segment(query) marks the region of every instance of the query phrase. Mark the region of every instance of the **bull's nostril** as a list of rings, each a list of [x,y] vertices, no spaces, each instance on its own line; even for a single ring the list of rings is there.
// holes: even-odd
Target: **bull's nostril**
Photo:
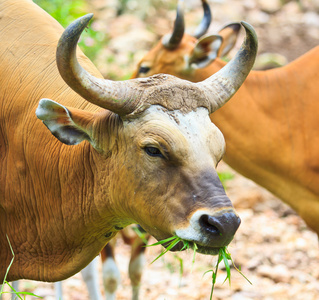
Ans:
[[[206,215],[202,215],[199,220],[201,227],[207,231],[208,231],[214,235],[222,235],[222,234],[216,221],[216,219],[210,216]]]
[[[207,215],[205,214],[200,217],[199,221],[201,228],[211,235],[210,236],[215,238],[220,237],[217,239],[227,241],[232,239],[240,224],[240,219],[237,215],[232,212],[228,212],[220,213],[220,212],[214,215]]]

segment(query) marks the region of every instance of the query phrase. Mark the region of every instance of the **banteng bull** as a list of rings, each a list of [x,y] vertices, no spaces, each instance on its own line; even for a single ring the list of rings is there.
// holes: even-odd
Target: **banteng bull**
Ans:
[[[200,51],[193,51],[197,53],[192,58],[193,63],[208,64],[218,57],[225,56],[235,45],[241,25],[238,23],[233,23],[229,24],[220,30],[217,35],[212,35],[203,37],[207,31],[210,25],[212,17],[210,8],[206,1],[202,0],[204,16],[193,34],[194,40],[201,39],[197,46],[198,50],[200,47],[212,49],[211,55],[202,57]],[[131,256],[129,264],[128,272],[132,287],[132,299],[136,300],[139,299],[139,292],[142,274],[145,261],[145,239],[149,238],[149,235],[143,233],[144,239],[142,239],[128,227],[121,231],[121,235],[125,243],[131,246]],[[106,294],[106,299],[115,299],[116,290],[120,283],[120,272],[115,262],[116,242],[114,238],[112,242],[108,243],[101,253],[104,290]],[[153,66],[141,64],[138,71],[141,77],[145,72],[149,72],[151,68],[171,67],[169,62],[174,62],[173,50],[172,52],[165,56],[158,55],[160,59],[158,62],[155,57]],[[175,28],[184,27],[183,4],[181,0],[178,5],[175,24]],[[177,34],[178,39],[174,41],[179,45],[179,39],[181,35]],[[157,54],[157,49],[152,50]],[[179,56],[177,61],[181,61]],[[88,284],[88,286],[93,286],[93,284]],[[136,73],[133,77],[137,77]],[[158,67],[157,63],[161,64]],[[165,73],[165,69],[164,71],[160,73]],[[90,277],[93,277],[93,273]]]
[[[175,235],[197,244],[199,253],[216,254],[219,248],[228,244],[232,239],[241,221],[226,196],[215,169],[224,153],[225,147],[223,135],[210,120],[209,115],[226,103],[241,85],[253,65],[256,53],[257,41],[254,31],[250,25],[243,23],[247,35],[242,47],[233,60],[221,71],[200,83],[193,83],[168,75],[157,75],[149,78],[115,82],[103,79],[90,61],[79,50],[76,56],[77,40],[93,15],[87,15],[75,21],[64,31],[56,21],[29,0],[7,0],[0,3],[1,70],[0,153],[0,281],[4,276],[12,257],[7,237],[16,256],[8,274],[7,280],[16,280],[22,278],[45,281],[55,281],[64,279],[79,271],[91,261],[120,229],[132,223],[137,223],[159,240]]]
[[[223,131],[227,145],[227,150],[223,160],[235,170],[259,184],[290,205],[305,221],[309,227],[319,234],[319,156],[319,136],[317,132],[319,128],[319,120],[316,113],[319,109],[319,99],[317,88],[319,81],[319,47],[316,47],[291,63],[283,67],[265,71],[252,71],[232,100],[211,116],[211,120]],[[165,37],[140,61],[133,77],[141,77],[153,75],[159,73],[167,73],[194,82],[201,82],[224,67],[227,63],[217,58],[220,49],[214,44],[205,43],[205,39],[198,40],[194,37],[184,33],[183,21],[178,23],[173,32],[178,36],[177,41],[173,46],[168,46]],[[222,41],[220,50],[225,46]],[[182,9],[179,14],[182,19]]]

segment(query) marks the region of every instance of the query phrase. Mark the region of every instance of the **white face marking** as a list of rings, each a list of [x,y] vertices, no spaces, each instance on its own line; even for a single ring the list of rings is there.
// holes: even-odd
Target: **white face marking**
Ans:
[[[181,114],[181,112],[178,112],[178,118],[181,122],[180,127],[181,132],[188,138],[189,144],[194,154],[194,158],[201,158],[204,153],[206,152],[212,156],[216,165],[224,153],[225,149],[225,141],[223,136],[219,130],[211,121],[208,114],[207,110],[204,108],[198,108],[196,112],[192,111],[186,115]]]
[[[168,111],[162,107],[157,105],[154,105],[147,109],[143,118],[137,120],[134,120],[132,125],[138,127],[139,123],[141,119],[143,124],[146,124],[145,128],[149,128],[155,126],[163,131],[167,131],[167,135],[174,144],[174,148],[184,148],[184,152],[191,157],[188,158],[198,161],[201,160],[205,163],[205,159],[213,159],[215,166],[224,154],[225,148],[225,141],[223,136],[219,129],[211,122],[207,109],[202,107],[198,108],[196,111],[192,111],[186,114],[179,111]]]

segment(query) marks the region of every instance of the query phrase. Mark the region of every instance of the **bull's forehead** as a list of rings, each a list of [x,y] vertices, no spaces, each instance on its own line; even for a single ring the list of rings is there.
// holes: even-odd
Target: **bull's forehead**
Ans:
[[[224,153],[225,149],[225,143],[223,135],[220,131],[211,121],[209,117],[209,113],[206,108],[200,107],[193,111],[184,114],[180,110],[170,111],[158,105],[154,105],[145,110],[142,116],[129,123],[134,129],[136,136],[140,143],[147,145],[157,144],[158,143],[168,147],[176,154],[186,158],[190,156],[200,157],[206,154],[213,158],[216,163]]]

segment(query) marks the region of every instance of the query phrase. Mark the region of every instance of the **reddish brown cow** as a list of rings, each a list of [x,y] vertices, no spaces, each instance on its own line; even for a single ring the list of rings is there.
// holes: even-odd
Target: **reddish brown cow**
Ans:
[[[192,58],[193,62],[199,61],[203,64],[208,64],[214,60],[217,57],[225,56],[234,46],[237,39],[240,27],[241,27],[239,23],[233,23],[229,24],[220,30],[218,35],[212,35],[201,38],[207,31],[211,22],[212,16],[210,8],[206,1],[202,1],[204,16],[202,21],[197,28],[193,36],[194,40],[201,39],[196,46],[197,48]],[[121,231],[121,235],[125,243],[131,245],[131,256],[129,264],[129,276],[131,280],[132,290],[132,299],[136,300],[139,299],[139,291],[142,273],[145,262],[144,252],[145,254],[145,240],[141,239],[128,227]],[[112,242],[107,244],[101,253],[102,263],[103,282],[106,295],[106,299],[115,299],[115,294],[120,282],[120,273],[115,261],[116,241],[112,239]],[[179,26],[180,24],[184,24],[183,12],[183,2],[179,2],[176,19],[175,26]],[[202,60],[201,51],[199,50],[203,47],[212,49],[211,55]],[[140,73],[149,71],[147,66],[141,66]],[[149,234],[144,234],[145,238],[149,238]],[[171,57],[167,57],[168,61]]]
[[[23,278],[46,281],[55,281],[65,279],[85,267],[120,229],[132,223],[137,223],[159,240],[175,235],[196,244],[200,253],[215,254],[232,240],[240,221],[224,191],[215,169],[224,152],[225,146],[222,134],[210,121],[209,115],[226,103],[244,81],[254,62],[257,45],[255,33],[251,26],[244,23],[247,37],[236,57],[221,71],[201,83],[193,83],[168,75],[158,75],[148,78],[116,82],[104,80],[89,60],[80,52],[77,60],[76,45],[81,33],[93,15],[84,16],[70,25],[64,32],[60,25],[31,1],[23,0],[7,0],[0,3],[1,70],[0,153],[0,281],[4,278],[6,270],[12,258],[8,238],[15,254],[15,258],[8,274],[7,281]]]

